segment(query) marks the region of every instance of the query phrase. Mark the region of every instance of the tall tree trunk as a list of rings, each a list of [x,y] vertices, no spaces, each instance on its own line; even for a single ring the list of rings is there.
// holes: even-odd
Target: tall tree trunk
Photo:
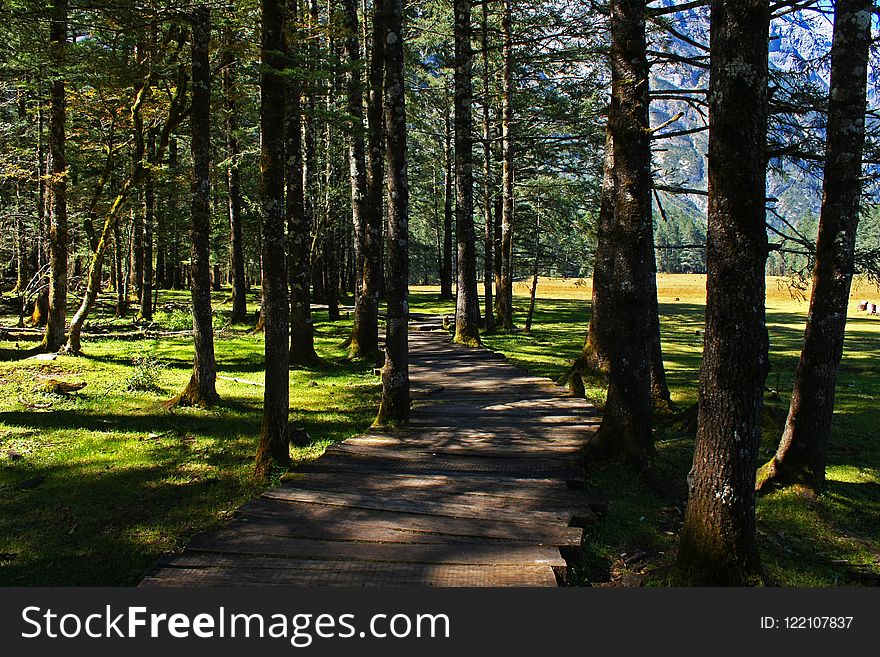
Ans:
[[[409,190],[407,176],[407,142],[402,31],[402,0],[384,0],[385,70],[384,82],[385,102],[384,107],[386,142],[386,157],[388,176],[386,195],[389,276],[387,282],[387,318],[385,364],[382,370],[382,397],[376,425],[402,425],[408,421],[410,407],[408,357],[408,333],[409,237],[408,230]]]
[[[157,164],[156,157],[156,137],[155,130],[151,129],[148,134],[147,143],[147,160],[150,165],[144,173],[144,231],[143,254],[143,276],[140,294],[140,308],[138,320],[151,321],[153,316],[152,300],[154,271],[153,262],[153,244],[155,217],[155,179],[152,168]]]
[[[483,327],[485,332],[494,332],[495,324],[493,293],[493,256],[494,238],[492,192],[491,124],[490,119],[490,80],[489,57],[489,29],[488,2],[483,2],[482,9],[482,77],[483,158],[483,176],[484,252],[484,301],[485,305]]]
[[[590,319],[583,349],[581,354],[572,367],[568,381],[570,391],[576,396],[583,397],[585,393],[583,374],[590,372],[599,372],[607,375],[610,365],[610,342],[613,335],[609,322],[612,303],[610,282],[612,273],[613,255],[610,232],[614,216],[614,204],[615,190],[613,137],[610,122],[606,129],[605,151],[600,206],[597,225],[597,243],[594,258]]]
[[[452,149],[452,127],[449,113],[444,107],[445,120],[444,143],[444,218],[443,225],[444,229],[443,238],[440,299],[450,300],[455,298],[453,292],[453,278],[454,274],[453,259],[453,221],[454,167]]]
[[[246,281],[243,242],[242,215],[243,200],[242,196],[240,162],[241,150],[238,135],[237,63],[233,49],[234,35],[227,35],[227,41],[224,52],[222,81],[225,110],[226,149],[229,162],[226,173],[228,196],[227,207],[230,231],[230,260],[232,272],[232,307],[231,322],[236,323],[247,322],[247,286]]]
[[[25,210],[21,201],[21,184],[17,182],[16,187],[17,206],[15,220],[15,249],[16,283],[11,294],[23,294],[28,285],[30,276],[29,270],[28,247],[29,241],[26,234],[26,222],[24,218]],[[28,129],[27,124],[28,120],[27,113],[27,91],[20,91],[17,104],[18,108],[18,119],[21,126],[19,137],[19,142],[22,146],[26,143]],[[20,312],[24,313],[23,306]]]
[[[703,360],[700,375],[698,429],[694,460],[689,480],[690,492],[678,556],[679,571],[683,581],[706,585],[742,585],[754,583],[760,576],[755,523],[755,468],[761,433],[764,386],[768,367],[768,337],[765,321],[765,270],[768,244],[765,222],[766,155],[769,3],[761,0],[711,1],[709,115],[710,119],[706,321]]]
[[[854,249],[859,216],[863,152],[865,139],[866,76],[871,38],[871,1],[867,0],[837,0],[831,62],[831,75],[823,195],[810,306],[802,351],[796,375],[790,408],[781,442],[776,454],[759,475],[758,485],[804,483],[819,493],[824,487],[828,447],[830,440],[837,378],[842,355],[848,305],[854,266]]]
[[[530,290],[530,302],[524,329],[526,332],[530,332],[533,322],[536,303],[536,293],[539,280],[540,261],[541,255],[540,240],[541,236],[540,227],[540,214],[536,219],[534,239],[535,239],[535,249],[532,267],[532,284]]]
[[[49,112],[49,191],[51,203],[49,238],[50,256],[50,279],[48,297],[48,316],[42,348],[50,352],[58,351],[63,345],[65,337],[68,264],[67,172],[66,153],[66,95],[63,69],[66,63],[66,53],[68,41],[68,0],[53,0],[51,9],[50,46],[54,77],[50,85]]]
[[[38,186],[37,206],[38,232],[38,237],[36,265],[36,270],[41,270],[49,261],[49,246],[48,242],[49,226],[49,214],[47,206],[48,189],[47,180],[47,170],[48,166],[46,150],[46,121],[42,96],[42,86],[40,83],[37,101],[37,145],[36,150]],[[48,293],[45,293],[46,304],[48,307]],[[45,325],[45,315],[40,326]]]
[[[650,148],[648,126],[648,71],[645,29],[645,0],[611,0],[611,45],[612,91],[610,127],[613,137],[614,181],[614,210],[609,232],[612,268],[609,288],[611,303],[608,309],[608,327],[614,336],[610,343],[609,385],[603,419],[595,446],[636,467],[647,467],[654,454],[651,419],[649,315],[651,265],[648,261],[644,241],[649,233],[645,223],[651,221],[651,191]]]
[[[337,148],[337,129],[333,121],[324,121],[324,171],[322,192],[323,196],[323,224],[325,233],[324,246],[322,250],[322,258],[325,269],[325,290],[329,321],[338,321],[341,317],[339,309],[339,289],[340,285],[338,247],[341,240],[340,233],[341,219],[337,208],[333,202],[333,190],[341,185],[339,173],[341,168],[337,159],[341,153]],[[339,76],[335,74],[327,84],[326,95],[325,116],[331,116],[337,112],[336,99],[340,92],[338,88]],[[335,61],[341,59],[341,54],[338,50],[335,36],[332,32],[328,37],[327,49]],[[328,20],[333,21],[332,6],[327,11],[331,15]]]
[[[220,400],[215,387],[217,373],[214,349],[211,302],[210,241],[211,214],[210,209],[210,113],[211,79],[209,54],[211,23],[208,5],[198,5],[193,11],[192,34],[192,97],[190,113],[193,166],[191,228],[190,276],[195,352],[191,378],[186,388],[172,403],[187,405],[209,406]]]
[[[352,221],[354,232],[354,240],[355,262],[363,269],[365,230],[364,204],[367,190],[367,180],[365,156],[363,98],[363,89],[361,68],[362,64],[359,39],[357,4],[357,0],[343,0],[342,4],[345,30],[344,46],[348,69],[346,75],[347,97],[347,113],[349,117],[348,146],[349,171],[351,194]]]
[[[502,48],[503,66],[502,115],[502,188],[501,249],[499,256],[502,262],[500,287],[498,291],[499,298],[497,322],[505,332],[513,329],[512,309],[513,271],[513,224],[515,204],[513,150],[511,130],[513,81],[512,76],[512,15],[511,0],[504,0],[504,8],[502,22],[503,43]]]
[[[383,121],[384,37],[384,0],[374,0],[373,5],[371,48],[369,67],[369,86],[367,104],[367,163],[366,192],[363,214],[362,272],[358,272],[360,279],[360,292],[356,303],[354,324],[349,351],[353,357],[374,359],[379,355],[378,332],[378,312],[382,272],[382,227],[383,215],[382,204],[384,175],[383,148],[384,125]]]
[[[455,3],[454,14],[455,68],[454,82],[455,92],[454,114],[455,142],[456,220],[456,233],[458,252],[456,316],[454,342],[474,346],[481,344],[479,333],[480,323],[480,301],[477,286],[475,236],[473,216],[473,202],[472,101],[471,0],[461,0]]]
[[[132,186],[131,178],[123,187],[111,206],[106,217],[102,231],[98,239],[91,257],[86,282],[86,288],[80,305],[72,318],[65,351],[72,355],[81,355],[81,334],[85,321],[94,305],[100,292],[102,276],[103,260],[111,238],[116,242],[120,241],[118,219]],[[124,295],[123,285],[119,284],[116,291],[117,303],[117,314],[120,307],[120,297]],[[121,249],[117,248],[115,260],[117,268],[121,267]],[[117,273],[117,284],[121,280]]]
[[[314,335],[311,312],[311,215],[306,211],[302,130],[303,124],[301,97],[302,87],[300,78],[295,74],[288,77],[286,120],[286,197],[285,208],[288,233],[288,269],[290,296],[290,327],[289,364],[311,366],[320,362],[314,347]],[[302,34],[298,28],[300,8],[297,0],[291,0],[288,5],[290,19],[285,22],[285,33],[287,53],[293,65],[299,67],[304,64],[301,50]]]
[[[123,232],[120,227],[119,221],[114,221],[111,225],[111,229],[113,233],[113,241],[114,251],[113,255],[117,274],[117,284],[115,292],[116,299],[114,317],[121,318],[126,316],[128,308],[128,304],[126,294],[126,274],[123,265],[124,256],[123,239]]]
[[[286,64],[284,54],[284,0],[261,0],[262,14],[261,48],[262,56],[260,125],[261,129],[261,171],[260,188],[263,219],[262,241],[263,293],[263,310],[265,353],[265,379],[263,415],[255,466],[256,476],[267,477],[273,466],[287,466],[290,461],[287,430],[289,410],[289,360],[288,327],[289,311],[284,202],[285,168],[285,142],[284,138],[286,85],[283,73]]]

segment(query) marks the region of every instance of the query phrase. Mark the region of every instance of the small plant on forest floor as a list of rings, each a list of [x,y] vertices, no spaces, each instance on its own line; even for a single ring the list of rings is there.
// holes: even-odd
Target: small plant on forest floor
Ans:
[[[163,389],[160,384],[162,374],[166,366],[160,360],[148,355],[136,354],[132,359],[133,369],[126,382],[126,390],[130,392],[153,392],[162,393]]]

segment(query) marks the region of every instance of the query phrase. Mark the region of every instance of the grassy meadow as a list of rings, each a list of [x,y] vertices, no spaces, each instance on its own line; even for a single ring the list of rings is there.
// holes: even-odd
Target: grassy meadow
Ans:
[[[185,386],[191,365],[192,344],[186,335],[133,339],[113,336],[135,330],[132,320],[113,320],[109,304],[100,305],[85,330],[105,335],[83,338],[84,357],[59,356],[50,362],[29,358],[36,343],[22,340],[0,342],[0,585],[134,585],[159,554],[179,548],[196,533],[217,524],[262,487],[251,476],[261,414],[262,335],[253,335],[249,326],[229,326],[228,291],[214,297],[220,405],[212,410],[168,409],[164,403]],[[880,447],[874,437],[880,387],[880,318],[857,313],[855,299],[880,299],[878,290],[863,284],[854,291],[838,397],[827,492],[817,498],[798,488],[774,493],[760,499],[758,528],[768,584],[823,586],[876,583],[880,575]],[[703,276],[660,275],[659,288],[666,366],[674,401],[682,413],[658,418],[656,432],[659,460],[651,478],[638,478],[616,465],[590,464],[588,486],[610,496],[608,515],[589,532],[587,549],[574,577],[594,585],[664,585],[686,499],[685,478],[690,465],[695,429],[690,409],[696,401],[705,287]],[[310,447],[293,449],[295,459],[315,458],[329,444],[365,430],[374,418],[380,388],[369,364],[348,361],[342,344],[351,328],[350,317],[331,324],[322,310],[316,313],[316,342],[325,366],[291,371],[291,419],[311,436]],[[541,279],[533,331],[485,336],[485,345],[534,373],[558,379],[580,351],[589,311],[590,281]],[[780,435],[801,342],[808,303],[792,296],[782,280],[768,279],[768,320],[772,348],[762,460],[770,459]],[[162,292],[152,331],[186,331],[190,326],[186,292]],[[453,304],[437,301],[438,288],[415,287],[410,302],[413,313],[452,314]],[[516,321],[521,325],[528,303],[528,285],[516,284]],[[56,381],[87,384],[69,395],[48,391]],[[602,381],[593,381],[586,394],[599,406],[603,400]],[[16,316],[4,314],[0,326],[13,326]]]

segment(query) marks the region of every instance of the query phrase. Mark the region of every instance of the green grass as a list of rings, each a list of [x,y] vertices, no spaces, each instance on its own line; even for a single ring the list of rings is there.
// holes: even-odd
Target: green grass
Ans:
[[[757,510],[759,539],[767,583],[792,586],[828,586],[874,582],[880,574],[880,443],[876,439],[877,412],[880,406],[880,320],[854,312],[849,319],[844,357],[839,380],[826,493],[816,498],[799,488],[777,491],[760,499]],[[684,418],[658,418],[654,435],[659,454],[654,473],[647,480],[615,464],[594,462],[589,465],[587,486],[610,497],[608,515],[589,532],[583,565],[574,575],[580,582],[661,585],[668,583],[686,498],[686,477],[692,461],[695,426]],[[501,333],[483,336],[484,344],[530,372],[556,380],[563,375],[581,349],[589,316],[590,289],[574,281],[541,281],[532,332]],[[700,277],[660,277],[660,305],[665,363],[673,400],[681,410],[696,404],[698,375],[701,358],[705,279]],[[768,325],[771,341],[771,364],[766,401],[767,414],[760,456],[762,464],[773,456],[781,433],[802,342],[807,306],[768,282]],[[411,303],[412,311],[453,314],[452,304],[438,302],[435,289],[418,289]],[[528,305],[526,286],[516,286],[515,323],[522,324]],[[587,398],[601,407],[605,392],[601,381],[588,381]]]
[[[157,340],[121,340],[109,338],[83,340],[84,357],[61,356],[48,362],[21,359],[34,343],[0,343],[0,539],[0,585],[134,585],[159,554],[181,548],[195,533],[214,526],[264,487],[251,476],[261,417],[262,387],[220,379],[216,385],[223,402],[213,410],[166,409],[164,403],[185,386],[192,366],[192,340],[182,336]],[[292,449],[294,459],[314,459],[331,443],[363,431],[375,417],[379,386],[368,365],[348,361],[342,343],[350,331],[350,321],[328,323],[325,311],[316,314],[316,345],[326,364],[320,368],[291,370],[291,421],[305,428],[312,440],[310,446]],[[247,326],[229,326],[225,294],[215,296],[216,353],[220,375],[259,383],[263,380],[262,335],[252,335]],[[192,325],[188,313],[158,311],[153,329],[184,330]],[[103,305],[90,323],[91,329],[133,331],[132,320],[113,320]],[[88,384],[83,390],[67,396],[42,392],[48,378]],[[188,293],[168,292],[160,295],[160,303],[187,303]],[[142,378],[137,359],[148,362],[149,385],[130,385]]]

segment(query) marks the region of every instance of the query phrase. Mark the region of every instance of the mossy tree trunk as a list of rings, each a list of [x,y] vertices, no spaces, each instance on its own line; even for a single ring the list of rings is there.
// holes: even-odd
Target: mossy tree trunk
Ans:
[[[790,408],[781,442],[775,456],[759,475],[759,487],[802,482],[818,492],[824,488],[828,447],[830,440],[837,378],[841,361],[854,262],[854,253],[862,185],[862,156],[865,139],[866,78],[871,37],[871,2],[867,0],[836,0],[833,38],[823,198],[820,219],[812,291],[803,347],[797,370]]]
[[[712,54],[709,91],[709,166],[708,173],[707,300],[703,359],[700,374],[698,424],[694,462],[689,478],[689,495],[678,555],[679,574],[683,582],[704,585],[751,585],[760,578],[755,511],[755,470],[761,434],[764,386],[768,369],[768,335],[765,322],[765,272],[768,244],[765,222],[768,60],[769,4],[761,0],[712,0],[710,42]]]

